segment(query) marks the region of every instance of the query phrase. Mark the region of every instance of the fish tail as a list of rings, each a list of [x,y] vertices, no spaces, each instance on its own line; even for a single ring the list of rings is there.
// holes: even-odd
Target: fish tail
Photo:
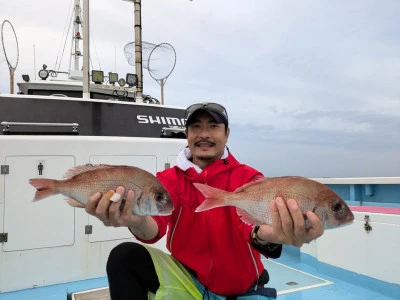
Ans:
[[[56,188],[55,189],[55,184],[56,180],[50,179],[39,179],[35,178],[37,179],[30,179],[29,182],[32,186],[36,188],[36,192],[33,201],[34,202],[38,201],[56,194],[58,194],[58,192]]]
[[[204,184],[198,183],[193,183],[195,186],[204,196],[206,198],[202,204],[197,207],[195,211],[199,212],[211,209],[217,207],[226,206],[230,205],[226,203],[226,197],[225,197],[228,192],[215,188],[209,186]]]

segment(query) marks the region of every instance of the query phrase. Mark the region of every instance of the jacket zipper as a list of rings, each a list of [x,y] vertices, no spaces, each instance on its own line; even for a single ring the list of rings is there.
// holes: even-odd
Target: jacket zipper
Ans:
[[[171,235],[169,243],[171,251],[172,254],[172,242],[175,231],[176,228],[179,221],[182,209],[182,207],[180,207],[179,213],[177,219],[177,220],[174,227],[172,232]]]
[[[256,283],[255,288],[254,290],[256,291],[258,286],[258,282],[260,275],[258,271],[256,260],[249,244],[247,244],[248,248],[249,248],[250,254],[252,258],[254,266],[256,271],[257,279],[257,285]]]

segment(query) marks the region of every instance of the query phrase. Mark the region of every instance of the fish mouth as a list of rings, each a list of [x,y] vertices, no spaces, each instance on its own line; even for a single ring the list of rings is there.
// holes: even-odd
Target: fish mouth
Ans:
[[[344,222],[339,222],[335,224],[329,225],[327,220],[324,221],[324,229],[326,230],[331,229],[335,229],[340,227],[344,227],[353,224],[354,220],[354,218],[352,219],[350,219]]]
[[[174,209],[173,205],[167,205],[169,206],[165,206],[163,207],[157,206],[159,216],[160,215],[171,215]]]
[[[352,219],[350,220],[346,221],[348,222],[342,223],[337,225],[336,227],[342,227],[347,226],[353,224],[354,220]]]
[[[141,208],[140,205],[137,205],[136,207],[138,211],[139,211],[141,215],[147,215],[162,216],[166,216],[171,215],[173,211],[173,207],[171,208],[167,208],[161,209],[157,206],[152,208],[150,203],[145,208]]]
[[[174,209],[173,207],[171,208],[166,208],[162,209],[158,208],[157,211],[156,211],[150,214],[152,215],[167,216],[171,215]]]
[[[163,216],[167,216],[171,215],[173,211],[172,210],[170,211],[160,211],[158,214],[158,215]]]

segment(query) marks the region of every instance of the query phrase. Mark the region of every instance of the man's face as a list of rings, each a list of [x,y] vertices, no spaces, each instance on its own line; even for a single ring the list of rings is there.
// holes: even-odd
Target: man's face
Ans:
[[[225,124],[221,123],[219,124],[206,112],[200,112],[193,116],[195,121],[191,123],[186,130],[187,139],[189,148],[193,156],[193,163],[199,166],[203,169],[217,159],[221,158],[224,152],[224,148],[228,140],[230,129],[225,130]]]

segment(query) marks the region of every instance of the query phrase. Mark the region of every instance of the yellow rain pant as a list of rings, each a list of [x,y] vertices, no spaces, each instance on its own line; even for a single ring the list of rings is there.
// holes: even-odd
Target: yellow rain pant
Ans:
[[[155,294],[149,292],[149,300],[162,300],[169,299],[180,300],[197,299],[201,300],[202,296],[198,290],[192,277],[183,265],[172,256],[158,249],[145,245],[144,245],[151,255],[160,284],[159,288]]]

